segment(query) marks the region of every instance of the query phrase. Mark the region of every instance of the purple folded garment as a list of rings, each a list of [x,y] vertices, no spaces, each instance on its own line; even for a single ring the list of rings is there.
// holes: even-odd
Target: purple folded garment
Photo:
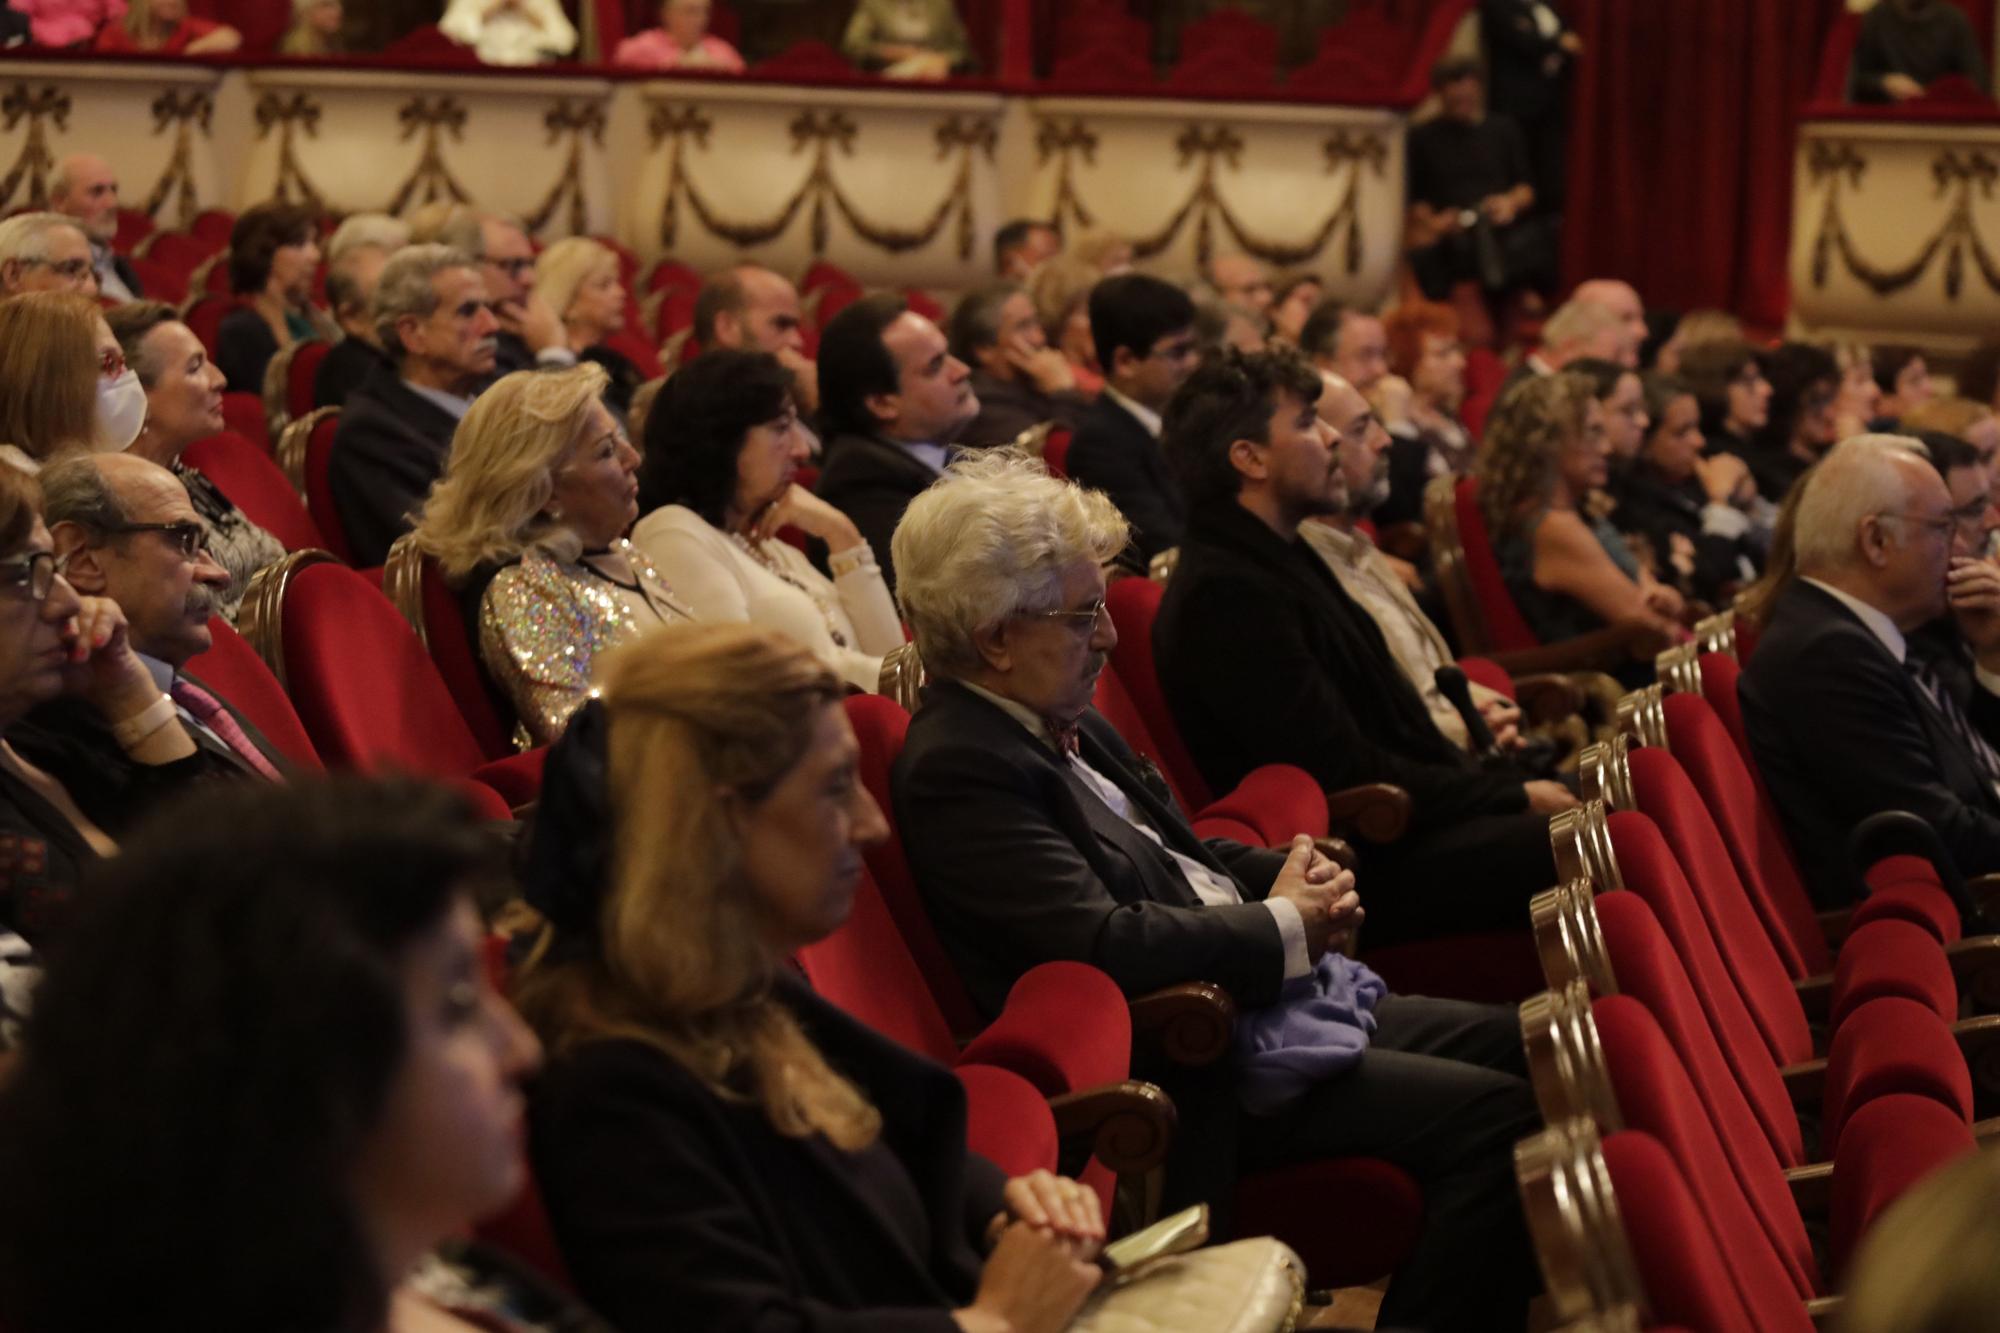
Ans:
[[[1313,1085],[1351,1068],[1364,1052],[1376,1025],[1373,1007],[1389,990],[1385,981],[1368,968],[1339,954],[1327,953],[1311,973],[1287,983],[1276,1003],[1238,1017],[1235,1048],[1240,1071],[1239,1100],[1245,1111],[1263,1116],[1276,1113]]]

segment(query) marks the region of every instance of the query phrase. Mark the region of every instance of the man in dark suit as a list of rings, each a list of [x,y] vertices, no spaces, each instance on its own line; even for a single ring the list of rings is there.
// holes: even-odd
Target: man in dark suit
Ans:
[[[1808,477],[1795,519],[1799,577],[1780,598],[1744,672],[1740,690],[1744,724],[1762,776],[1801,860],[1808,887],[1823,908],[1844,905],[1862,896],[1862,886],[1846,855],[1846,837],[1861,820],[1882,810],[1911,810],[1937,830],[1961,872],[1969,876],[2000,871],[2000,756],[1989,741],[2000,707],[1992,686],[2000,655],[2000,597],[1960,611],[1959,624],[1980,671],[1970,700],[1958,699],[1905,637],[1946,610],[1947,586],[1978,575],[1974,562],[1953,555],[1958,520],[1947,486],[1911,439],[1859,435],[1836,445]]]
[[[1067,456],[1066,471],[1080,483],[1105,491],[1132,525],[1132,545],[1142,565],[1157,554],[1180,543],[1187,509],[1159,447],[1160,413],[1195,366],[1200,352],[1193,328],[1195,313],[1191,299],[1174,285],[1141,274],[1123,274],[1103,280],[1092,289],[1089,305],[1093,339],[1107,380],[1101,396],[1081,416]]]
[[[909,501],[935,481],[949,459],[952,443],[980,410],[966,364],[950,353],[944,333],[895,294],[884,293],[862,298],[839,312],[821,333],[818,367],[823,424],[827,439],[816,494],[849,517],[875,552],[893,594],[896,576],[884,557]]]
[[[1017,283],[1001,282],[976,289],[963,297],[947,323],[952,352],[972,368],[971,382],[981,410],[961,435],[966,446],[978,448],[1006,445],[1045,421],[1073,431],[1087,400],[1077,391],[1074,374],[1062,352],[1049,346],[1028,291]]]
[[[9,741],[26,757],[58,778],[92,820],[115,836],[160,801],[191,783],[219,778],[271,780],[281,776],[282,760],[248,722],[180,668],[211,645],[208,622],[230,577],[200,544],[203,528],[181,482],[167,469],[129,453],[72,457],[43,470],[46,518],[64,575],[81,593],[113,600],[125,614],[130,644],[194,742],[199,762],[179,766],[174,784],[161,783],[159,769],[136,762],[96,710],[72,696],[39,706],[9,733]]]
[[[1105,611],[1103,562],[1125,546],[1128,526],[1104,497],[1047,476],[1031,462],[998,453],[960,464],[911,505],[893,545],[906,611],[932,681],[892,775],[896,815],[912,870],[952,958],[984,1011],[996,1012],[1013,980],[1034,964],[1062,958],[1096,965],[1130,994],[1201,979],[1227,987],[1242,1008],[1241,1050],[1199,1071],[1141,1056],[1135,1071],[1167,1088],[1181,1114],[1164,1181],[1169,1200],[1227,1204],[1237,1174],[1333,1155],[1381,1155],[1415,1174],[1425,1190],[1425,1231],[1389,1290],[1381,1321],[1438,1330],[1519,1328],[1534,1277],[1511,1175],[1511,1143],[1537,1123],[1515,1017],[1507,1008],[1392,995],[1368,972],[1328,947],[1361,920],[1353,879],[1297,838],[1288,853],[1200,838],[1130,749],[1088,705],[1117,633]],[[1305,1046],[1346,1051],[1273,1087],[1265,1059],[1300,1055]],[[1331,1001],[1322,1027],[1302,999]]]
[[[1491,101],[1494,108],[1513,119],[1521,128],[1531,149],[1537,198],[1545,211],[1561,212],[1564,196],[1563,155],[1566,138],[1567,90],[1571,65],[1582,50],[1581,40],[1564,24],[1556,5],[1546,0],[1481,0],[1481,33],[1491,66]]]
[[[1154,628],[1153,646],[1163,690],[1184,740],[1209,783],[1224,791],[1257,766],[1284,761],[1304,768],[1329,790],[1380,781],[1404,787],[1415,803],[1410,827],[1397,843],[1359,848],[1372,882],[1370,939],[1378,943],[1527,925],[1526,901],[1556,881],[1545,817],[1576,804],[1568,790],[1553,782],[1531,781],[1499,760],[1481,764],[1439,731],[1423,701],[1398,667],[1378,626],[1297,534],[1305,518],[1339,513],[1347,501],[1335,430],[1314,411],[1323,382],[1299,355],[1282,351],[1230,355],[1196,372],[1166,413],[1165,447],[1192,502],[1188,533]]]
[[[329,466],[329,483],[345,535],[358,566],[381,566],[393,541],[408,530],[443,468],[457,424],[494,371],[497,321],[489,306],[484,281],[470,255],[441,245],[418,245],[399,252],[382,270],[372,308],[380,342],[395,362],[373,370],[342,408]]]

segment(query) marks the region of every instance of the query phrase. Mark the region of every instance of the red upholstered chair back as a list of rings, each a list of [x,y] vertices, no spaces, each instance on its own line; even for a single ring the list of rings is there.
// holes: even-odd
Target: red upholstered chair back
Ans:
[[[332,348],[332,344],[320,339],[314,339],[301,345],[289,364],[287,378],[285,408],[288,417],[295,419],[308,414],[314,407],[314,386],[319,367]]]
[[[1481,657],[1465,657],[1459,659],[1457,664],[1470,680],[1504,695],[1511,700],[1517,697],[1512,675],[1503,667],[1489,659]]]
[[[306,505],[311,515],[327,542],[326,548],[348,564],[353,563],[353,556],[334,500],[329,474],[338,420],[337,414],[330,414],[313,426],[306,448],[304,468]]]
[[[1105,718],[1132,749],[1158,766],[1184,812],[1197,808],[1188,804],[1185,796],[1174,783],[1164,762],[1157,738],[1116,667],[1108,664],[1098,679],[1092,702],[1093,707]],[[1262,838],[1250,837],[1249,845],[1261,845]]]
[[[227,245],[226,235],[220,243],[208,241],[184,231],[151,232],[142,245],[144,258],[180,273],[184,283],[205,260]]]
[[[164,301],[177,307],[187,299],[187,272],[144,256],[131,255],[126,258],[140,282],[146,297]]]
[[[1663,701],[1670,748],[1705,804],[1787,970],[1794,980],[1830,970],[1833,959],[1775,812],[1709,702],[1702,696],[1672,693]]]
[[[220,321],[236,304],[233,298],[208,293],[196,297],[183,312],[183,320],[201,342],[212,360],[216,356]],[[155,245],[155,253],[161,247]]]
[[[129,256],[131,251],[143,240],[155,231],[156,225],[151,215],[142,209],[121,207],[116,211],[117,223],[112,243],[113,249],[119,254]]]
[[[1274,89],[1278,79],[1276,27],[1235,9],[1219,9],[1183,27],[1178,60],[1166,79],[1166,87],[1178,92],[1253,92]]]
[[[704,281],[702,274],[690,265],[670,257],[664,257],[655,263],[646,276],[644,283],[646,291],[651,292],[671,288],[699,289]]]
[[[446,779],[469,775],[487,760],[415,632],[380,591],[354,570],[330,562],[302,568],[293,575],[282,605],[284,663],[288,688],[309,734],[330,764],[367,771],[397,769]]]
[[[1792,980],[1739,877],[1704,803],[1671,753],[1645,746],[1630,753],[1632,783],[1639,809],[1652,818],[1654,826],[1678,860],[1724,964],[1735,981],[1774,1058],[1783,1066],[1814,1058],[1813,1038]],[[1637,873],[1651,877],[1657,868],[1642,861]],[[1650,862],[1653,845],[1647,841],[1643,855]]]
[[[658,378],[665,373],[658,356],[658,349],[645,338],[627,329],[622,329],[607,336],[604,341],[606,347],[623,355],[632,362],[644,379]]]
[[[431,659],[456,702],[458,710],[488,759],[501,759],[516,752],[510,734],[514,718],[502,715],[469,633],[458,600],[447,585],[433,558],[421,557],[421,603],[424,637]]]
[[[942,1064],[954,1064],[958,1053],[953,1036],[922,972],[906,944],[873,876],[864,871],[848,919],[830,936],[799,951],[795,958],[816,991],[831,1003],[880,1032]]]
[[[233,211],[225,209],[204,209],[196,215],[187,228],[189,234],[201,241],[210,254],[227,249],[237,216]]]
[[[974,1033],[982,1026],[981,1018],[933,926],[902,849],[891,792],[890,773],[901,750],[910,718],[894,701],[878,695],[852,695],[844,703],[860,748],[860,777],[881,808],[890,828],[890,838],[866,851],[866,861],[904,943],[915,960],[950,1031],[963,1035]]]
[[[226,429],[233,430],[253,442],[268,455],[272,452],[268,421],[260,391],[240,392],[227,390],[223,395],[223,412]]]
[[[1961,1117],[1927,1096],[1889,1092],[1857,1110],[1841,1129],[1839,1159],[1867,1163],[1869,1171],[1847,1173],[1846,1188],[1835,1191],[1830,1215],[1829,1272],[1836,1281],[1844,1280],[1855,1248],[1879,1213],[1930,1174],[1980,1150],[1971,1128]]]
[[[1208,805],[1213,796],[1180,736],[1158,679],[1153,656],[1153,628],[1164,589],[1149,578],[1127,577],[1111,582],[1106,599],[1119,638],[1111,662],[1151,734],[1158,752],[1154,757],[1185,810],[1192,812]]]
[[[1808,1236],[1777,1158],[1766,1153],[1754,1168],[1755,1180],[1739,1174],[1741,1167],[1725,1150],[1704,1100],[1656,1019],[1643,1004],[1627,995],[1598,998],[1591,1010],[1615,1100],[1626,1128],[1646,1132],[1659,1139],[1683,1169],[1691,1190],[1712,1231],[1723,1241],[1722,1252],[1740,1293],[1764,1327],[1775,1327],[1785,1317],[1773,1304],[1792,1305],[1826,1294]],[[1759,1211],[1751,1203],[1751,1190],[1758,1189],[1768,1206]]]
[[[1724,653],[1702,653],[1698,659],[1703,696],[1710,704],[1738,752],[1745,766],[1762,788],[1755,757],[1749,745],[1741,708],[1739,689],[1741,669],[1737,661]]]
[[[842,309],[861,297],[863,289],[858,281],[842,267],[822,259],[814,262],[808,269],[798,285],[802,298],[810,298],[816,292],[820,294],[810,321],[817,329],[823,329],[828,321]]]
[[[1044,462],[1051,474],[1059,478],[1067,479],[1066,461],[1073,437],[1072,430],[1058,426],[1050,430],[1044,440],[1043,451]]]
[[[325,548],[327,540],[270,454],[235,432],[225,431],[195,442],[183,452],[182,461],[205,477],[252,521],[272,534],[289,551]]]
[[[1454,505],[1466,576],[1483,620],[1489,642],[1484,647],[1489,651],[1519,651],[1539,646],[1539,640],[1525,622],[1506,587],[1483,511],[1478,502],[1478,486],[1475,478],[1461,478],[1455,487]]]
[[[299,768],[318,772],[324,765],[285,689],[254,650],[228,623],[218,616],[210,618],[211,647],[188,662],[184,669],[248,719],[280,753]]]

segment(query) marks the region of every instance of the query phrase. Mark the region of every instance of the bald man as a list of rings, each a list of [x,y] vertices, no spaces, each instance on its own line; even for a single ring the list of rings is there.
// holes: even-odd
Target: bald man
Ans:
[[[748,264],[736,266],[706,282],[697,300],[691,337],[699,349],[722,347],[771,353],[792,373],[798,409],[806,416],[817,412],[820,403],[817,364],[805,358],[800,298],[791,281],[766,268]]]
[[[1611,278],[1594,278],[1579,284],[1570,299],[1601,306],[1614,316],[1618,329],[1610,359],[1633,369],[1639,367],[1639,351],[1647,335],[1643,303],[1635,288],[1627,282]]]
[[[118,224],[119,189],[116,175],[104,159],[94,154],[78,153],[59,160],[49,182],[49,209],[72,218],[89,242],[91,261],[100,295],[118,301],[131,301],[143,295],[143,287],[129,262],[112,250]]]

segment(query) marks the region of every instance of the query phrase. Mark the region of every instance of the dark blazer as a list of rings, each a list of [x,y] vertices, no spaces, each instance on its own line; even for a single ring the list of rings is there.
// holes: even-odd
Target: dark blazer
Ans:
[[[1709,497],[1698,477],[1671,482],[1641,458],[1619,473],[1612,489],[1617,502],[1610,519],[1619,532],[1644,536],[1654,555],[1656,576],[1688,595],[1718,606],[1725,604],[1732,589],[1756,576],[1760,556],[1749,534],[1726,536],[1704,530],[1704,512]],[[1692,573],[1684,577],[1671,561],[1676,535],[1690,543],[1695,557]]]
[[[386,354],[369,342],[350,336],[333,345],[314,374],[313,399],[315,407],[342,406],[378,366],[393,367]]]
[[[265,369],[279,348],[278,340],[261,314],[251,306],[237,306],[225,314],[218,324],[215,363],[227,378],[229,390],[261,394]]]
[[[889,542],[910,501],[938,479],[939,473],[898,443],[878,436],[843,433],[833,435],[825,445],[823,466],[814,493],[848,516],[872,548],[892,594],[896,583]]]
[[[495,332],[495,375],[499,376],[525,369],[537,369],[539,364],[535,354],[518,334],[506,329]]]
[[[1001,1207],[1002,1172],[966,1149],[966,1103],[962,1086],[949,1072],[847,1017],[787,975],[777,991],[831,1065],[853,1081],[883,1114],[882,1152],[860,1161],[824,1142],[782,1137],[756,1105],[722,1100],[661,1051],[629,1038],[588,1042],[556,1055],[534,1085],[530,1105],[531,1153],[541,1194],[579,1294],[612,1325],[624,1329],[822,1330],[826,1333],[956,1333],[950,1310],[969,1302],[976,1288],[985,1228]],[[894,1218],[878,1202],[885,1197],[919,1207]]]
[[[339,519],[359,568],[383,565],[389,546],[413,525],[414,518],[444,467],[457,421],[448,411],[413,391],[401,379],[396,369],[384,362],[350,396],[339,417],[329,468],[329,482]]]
[[[1111,810],[1055,752],[991,702],[955,683],[941,682],[928,690],[892,774],[895,812],[910,866],[942,938],[978,1007],[997,1014],[1012,983],[1031,966],[1053,960],[1085,961],[1108,973],[1129,995],[1195,979],[1217,982],[1248,1006],[1272,1003],[1281,988],[1285,961],[1282,937],[1269,910],[1259,905],[1283,864],[1283,855],[1222,840],[1201,841],[1166,794],[1153,790],[1138,775],[1141,764],[1112,727],[1094,712],[1085,713],[1080,728],[1081,757],[1121,789],[1169,846],[1236,880],[1246,905],[1203,907],[1170,856]]]
[[[1746,440],[1719,426],[1705,433],[1708,452],[1733,454],[1743,459],[1751,472],[1760,496],[1774,504],[1781,503],[1797,480],[1811,465],[1780,446],[1761,440]]]
[[[1067,457],[1066,470],[1078,483],[1103,490],[1132,524],[1132,544],[1144,561],[1181,542],[1187,519],[1187,506],[1159,442],[1135,417],[1106,396],[1100,396],[1080,417]]]
[[[1086,405],[1082,396],[1073,391],[1053,395],[1041,393],[1032,383],[1002,381],[983,370],[974,370],[969,379],[980,404],[980,412],[960,434],[959,443],[972,448],[985,448],[1009,444],[1027,430],[1048,421],[1073,432]]]
[[[2000,796],[1978,775],[1973,759],[1911,678],[1867,627],[1834,597],[1801,579],[1781,596],[1742,675],[1739,691],[1746,732],[1762,776],[1801,863],[1809,891],[1822,908],[1856,901],[1864,890],[1846,855],[1847,833],[1865,817],[1884,810],[1909,810],[1931,823],[1966,876],[2000,871]],[[1973,721],[1990,723],[1997,700],[1977,700]]]
[[[1527,804],[1522,775],[1484,770],[1434,725],[1426,707],[1392,657],[1374,619],[1348,596],[1325,564],[1301,540],[1285,541],[1237,503],[1225,502],[1196,507],[1154,626],[1152,646],[1164,694],[1184,741],[1213,790],[1228,790],[1259,765],[1281,762],[1302,766],[1329,790],[1380,781],[1401,786],[1414,798],[1413,827],[1419,831],[1471,815],[1520,813]]]
[[[1555,36],[1544,36],[1534,17],[1531,0],[1483,0],[1480,7],[1481,31],[1489,62],[1489,104],[1519,118],[1536,118],[1559,109],[1569,58],[1559,45],[1560,29]],[[1561,9],[1551,0],[1551,9]]]
[[[17,933],[39,951],[67,924],[78,883],[101,859],[68,818],[11,773],[0,768],[0,927]]]

